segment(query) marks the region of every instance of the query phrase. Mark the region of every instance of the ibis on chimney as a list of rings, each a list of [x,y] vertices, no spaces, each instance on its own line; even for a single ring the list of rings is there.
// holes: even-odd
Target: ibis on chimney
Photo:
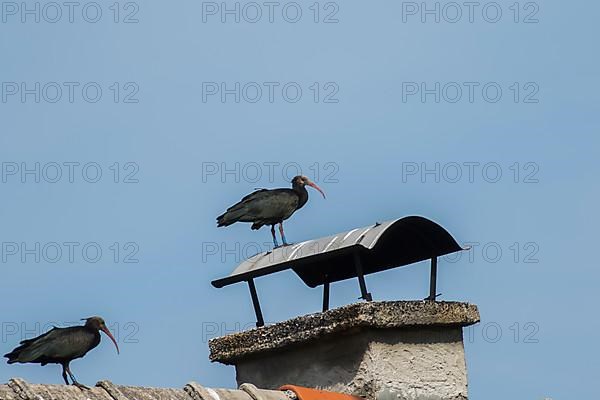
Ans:
[[[308,193],[306,189],[307,185],[312,187],[319,191],[325,199],[325,194],[318,185],[311,181],[305,176],[298,175],[291,180],[292,188],[264,189],[257,190],[241,199],[241,201],[228,208],[226,212],[217,218],[217,226],[228,226],[236,222],[252,222],[251,229],[256,230],[260,228],[264,225],[270,225],[274,246],[279,248],[275,232],[275,225],[279,224],[279,230],[284,247],[287,243],[285,236],[283,226],[283,221],[288,219],[294,212],[304,206],[308,200]]]

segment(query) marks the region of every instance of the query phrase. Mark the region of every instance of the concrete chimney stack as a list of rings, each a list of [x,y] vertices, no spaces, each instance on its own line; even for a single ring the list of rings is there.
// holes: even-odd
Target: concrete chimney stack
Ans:
[[[213,339],[209,343],[211,360],[235,366],[238,385],[247,382],[266,389],[276,389],[285,384],[293,384],[355,395],[371,400],[463,400],[467,399],[467,373],[463,342],[463,327],[479,322],[479,312],[475,305],[457,302],[415,301],[397,301],[393,302],[363,302]]]

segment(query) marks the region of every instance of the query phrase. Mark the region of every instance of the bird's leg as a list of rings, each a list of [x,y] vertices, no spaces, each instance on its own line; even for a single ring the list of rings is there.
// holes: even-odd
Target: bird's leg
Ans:
[[[285,237],[282,221],[281,223],[280,221],[279,226],[279,231],[282,239],[283,245],[283,246],[287,246],[288,244]]]
[[[62,364],[62,376],[64,380],[66,385],[68,385],[70,384],[67,377],[66,367],[65,364]]]
[[[66,368],[66,370],[70,377],[72,381],[72,385],[73,385],[83,390],[84,389],[89,390],[91,389],[87,386],[79,383],[76,379],[74,375],[71,371],[69,366],[67,363]]]
[[[271,228],[271,232],[273,240],[274,246],[275,248],[279,247],[276,236],[275,231],[275,225],[272,225]]]

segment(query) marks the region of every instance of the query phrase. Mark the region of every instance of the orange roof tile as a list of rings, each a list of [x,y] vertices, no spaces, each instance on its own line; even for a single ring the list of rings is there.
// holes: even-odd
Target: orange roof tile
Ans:
[[[297,396],[299,400],[364,400],[362,398],[346,394],[341,393],[324,391],[300,386],[290,385],[285,385],[281,387],[280,386],[279,390],[290,390],[294,392]]]

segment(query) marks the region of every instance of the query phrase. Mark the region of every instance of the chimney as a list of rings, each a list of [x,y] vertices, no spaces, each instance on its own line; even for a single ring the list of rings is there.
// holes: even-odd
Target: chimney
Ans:
[[[257,320],[255,329],[214,339],[209,342],[211,360],[235,366],[238,384],[247,382],[266,389],[274,389],[290,384],[355,395],[370,400],[467,400],[467,379],[462,332],[463,327],[479,322],[477,306],[458,302],[437,302],[438,257],[464,250],[442,226],[422,216],[407,216],[324,237],[274,249],[244,260],[229,276],[212,281],[213,286],[220,288],[237,283],[247,283]],[[323,312],[300,317],[265,327],[262,310],[254,280],[285,270],[292,270],[308,287],[323,287]],[[367,288],[366,275],[430,260],[429,294],[423,301],[372,302],[373,297]],[[329,310],[331,285],[337,282],[356,278],[363,302]]]
[[[209,343],[211,360],[235,366],[237,384],[250,383],[265,389],[276,389],[286,384],[292,384],[350,394],[372,400],[404,399],[409,400],[467,400],[467,374],[463,342],[463,327],[479,322],[479,312],[475,305],[458,302],[412,301],[389,302],[362,302],[323,312],[299,317],[290,320],[213,339]]]

